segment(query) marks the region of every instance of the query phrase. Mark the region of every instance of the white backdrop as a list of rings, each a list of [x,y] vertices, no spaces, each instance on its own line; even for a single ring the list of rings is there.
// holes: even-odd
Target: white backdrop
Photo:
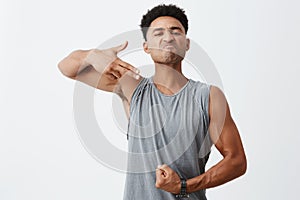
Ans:
[[[188,35],[206,51],[215,64],[222,78],[225,93],[229,103],[233,117],[237,124],[243,141],[248,159],[248,170],[245,176],[219,187],[207,190],[209,199],[264,200],[298,199],[300,159],[297,155],[297,145],[300,141],[299,117],[298,117],[300,97],[296,89],[299,85],[298,75],[300,64],[299,56],[300,48],[300,5],[299,1],[267,0],[236,1],[232,0],[194,1],[98,1],[94,0],[78,1],[50,1],[44,2],[36,0],[23,1],[19,0],[1,0],[0,7],[1,36],[0,55],[0,191],[0,199],[6,200],[71,199],[75,200],[122,199],[125,175],[103,166],[88,153],[81,143],[76,131],[73,115],[73,92],[75,82],[62,76],[57,67],[57,63],[73,50],[94,48],[111,37],[126,31],[137,29],[142,15],[150,8],[160,3],[174,3],[184,8],[190,20],[190,29]],[[95,91],[95,111],[99,123],[106,118],[109,131],[115,132],[111,106],[100,106],[102,102],[111,105],[112,95],[101,91]],[[126,138],[122,135],[109,139],[121,148],[126,147]],[[221,158],[214,149],[208,167],[214,164]],[[128,58],[128,62],[135,63],[134,59]]]

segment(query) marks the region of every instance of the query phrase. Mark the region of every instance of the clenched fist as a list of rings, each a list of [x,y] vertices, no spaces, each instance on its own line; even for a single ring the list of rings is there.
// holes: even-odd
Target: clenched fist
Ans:
[[[181,181],[179,176],[175,171],[165,164],[163,165],[159,165],[156,170],[156,185],[155,183],[156,188],[158,188],[174,194],[178,194],[180,193],[181,185]]]

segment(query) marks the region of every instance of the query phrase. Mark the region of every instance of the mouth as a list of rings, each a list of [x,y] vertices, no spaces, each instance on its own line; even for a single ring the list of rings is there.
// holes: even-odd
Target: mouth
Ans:
[[[171,51],[172,50],[176,50],[176,48],[172,45],[166,45],[162,47],[163,50],[167,50]]]

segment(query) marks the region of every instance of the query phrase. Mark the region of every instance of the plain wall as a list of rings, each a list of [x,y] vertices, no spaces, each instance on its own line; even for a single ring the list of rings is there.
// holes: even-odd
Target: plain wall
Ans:
[[[300,25],[299,1],[267,0],[236,1],[232,0],[198,1],[156,1],[152,0],[144,1],[73,1],[1,0],[0,5],[1,40],[0,51],[0,189],[0,199],[6,200],[71,199],[75,200],[88,199],[122,199],[125,174],[107,168],[94,159],[82,144],[77,134],[73,116],[73,95],[75,82],[63,76],[57,68],[57,63],[73,50],[94,48],[114,36],[123,32],[137,29],[142,15],[150,8],[160,3],[174,3],[184,8],[190,20],[189,37],[202,47],[213,61],[222,79],[225,94],[229,103],[232,115],[240,131],[248,160],[248,171],[244,176],[220,187],[207,190],[208,199],[253,200],[266,200],[297,199],[300,162],[297,152],[297,145],[300,141],[299,130],[299,79]],[[106,120],[102,128],[109,138],[108,130],[118,132],[113,120],[111,104],[112,95],[101,91],[95,91],[95,111],[99,124]],[[120,148],[126,148],[126,138],[117,134],[109,140]],[[221,158],[214,148],[208,166],[215,164]],[[131,62],[135,62],[134,58],[127,58]]]

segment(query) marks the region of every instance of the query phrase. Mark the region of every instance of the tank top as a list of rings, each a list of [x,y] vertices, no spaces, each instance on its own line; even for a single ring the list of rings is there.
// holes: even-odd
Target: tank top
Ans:
[[[209,120],[208,110],[210,86],[204,83],[190,79],[178,92],[172,95],[165,95],[157,89],[153,82],[152,77],[142,79],[134,91],[130,103],[130,116],[128,126],[128,159],[127,169],[124,194],[124,200],[173,200],[177,199],[174,194],[162,190],[155,187],[156,177],[155,171],[157,166],[162,164],[166,164],[170,167],[182,178],[189,179],[200,175],[205,172],[205,165],[209,156],[212,143],[208,132]],[[205,190],[201,190],[190,194],[190,200],[206,200]]]

